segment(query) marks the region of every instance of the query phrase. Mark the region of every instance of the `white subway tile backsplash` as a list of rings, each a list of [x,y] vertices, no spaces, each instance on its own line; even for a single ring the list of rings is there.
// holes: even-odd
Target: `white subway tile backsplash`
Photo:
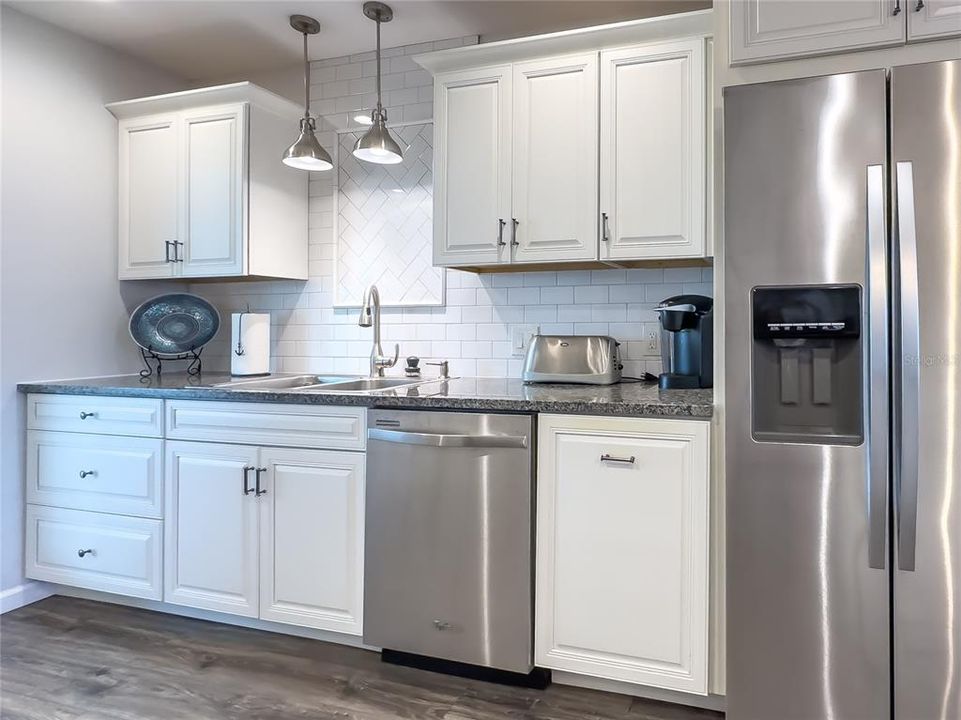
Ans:
[[[659,329],[654,304],[669,296],[684,293],[713,295],[713,268],[665,268],[537,271],[485,274],[449,270],[445,307],[382,308],[382,337],[392,345],[398,342],[402,358],[413,354],[426,360],[449,358],[454,376],[520,377],[524,359],[512,356],[511,326],[537,325],[544,334],[609,334],[621,340],[626,376],[660,372],[660,356],[647,350],[646,333]],[[309,280],[195,284],[191,290],[211,299],[223,313],[245,309],[270,311],[274,371],[283,372],[367,374],[372,331],[358,326],[359,309],[333,308],[334,243],[333,174],[312,173],[309,180]],[[413,54],[477,43],[476,35],[384,50],[382,85],[391,123],[432,118],[433,85],[429,74],[412,61]],[[353,110],[370,108],[374,103],[374,53],[368,52],[311,62],[313,110],[344,122]],[[229,339],[223,334],[205,351],[205,364],[220,370],[229,366]],[[338,143],[332,124],[319,128],[318,139],[328,149]],[[425,368],[424,377],[433,377],[437,368]]]

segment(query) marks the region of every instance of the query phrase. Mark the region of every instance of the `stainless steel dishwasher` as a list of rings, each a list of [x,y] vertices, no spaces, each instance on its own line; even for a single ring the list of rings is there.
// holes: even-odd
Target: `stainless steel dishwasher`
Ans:
[[[532,671],[533,418],[528,415],[488,414],[374,409],[368,412],[365,567],[364,643],[389,650],[519,673]]]

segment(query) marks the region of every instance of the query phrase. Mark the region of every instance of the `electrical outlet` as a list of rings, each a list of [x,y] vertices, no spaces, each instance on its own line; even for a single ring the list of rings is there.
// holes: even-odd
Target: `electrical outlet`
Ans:
[[[511,327],[511,344],[512,356],[517,357],[525,357],[531,341],[531,338],[539,333],[539,325],[516,325]]]
[[[659,353],[659,344],[660,332],[653,330],[647,334],[647,350],[649,354],[655,355]]]

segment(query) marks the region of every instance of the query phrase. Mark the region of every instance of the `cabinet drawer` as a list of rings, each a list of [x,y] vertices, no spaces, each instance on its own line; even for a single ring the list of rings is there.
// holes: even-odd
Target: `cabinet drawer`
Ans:
[[[26,477],[27,481],[27,502],[41,505],[161,518],[162,440],[154,438],[139,438],[40,431],[31,430],[27,435]]]
[[[163,401],[158,399],[60,395],[30,394],[27,401],[27,428],[38,430],[51,430],[116,435],[130,435],[144,437],[162,437]]]
[[[166,413],[166,432],[169,439],[194,440],[295,447],[363,450],[366,445],[366,408],[278,404],[193,401],[168,401]]]
[[[26,574],[29,578],[141,598],[160,600],[162,596],[161,560],[162,521],[47,507],[28,505],[26,516]]]

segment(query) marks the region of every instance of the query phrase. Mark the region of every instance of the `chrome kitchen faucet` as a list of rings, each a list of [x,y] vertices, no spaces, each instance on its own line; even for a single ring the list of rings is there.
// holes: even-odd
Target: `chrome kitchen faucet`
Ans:
[[[370,377],[383,377],[385,368],[393,367],[397,362],[399,355],[399,345],[395,343],[395,355],[391,358],[383,355],[381,340],[380,300],[379,293],[375,285],[371,284],[364,293],[359,321],[361,327],[373,327],[373,344],[370,357]]]

